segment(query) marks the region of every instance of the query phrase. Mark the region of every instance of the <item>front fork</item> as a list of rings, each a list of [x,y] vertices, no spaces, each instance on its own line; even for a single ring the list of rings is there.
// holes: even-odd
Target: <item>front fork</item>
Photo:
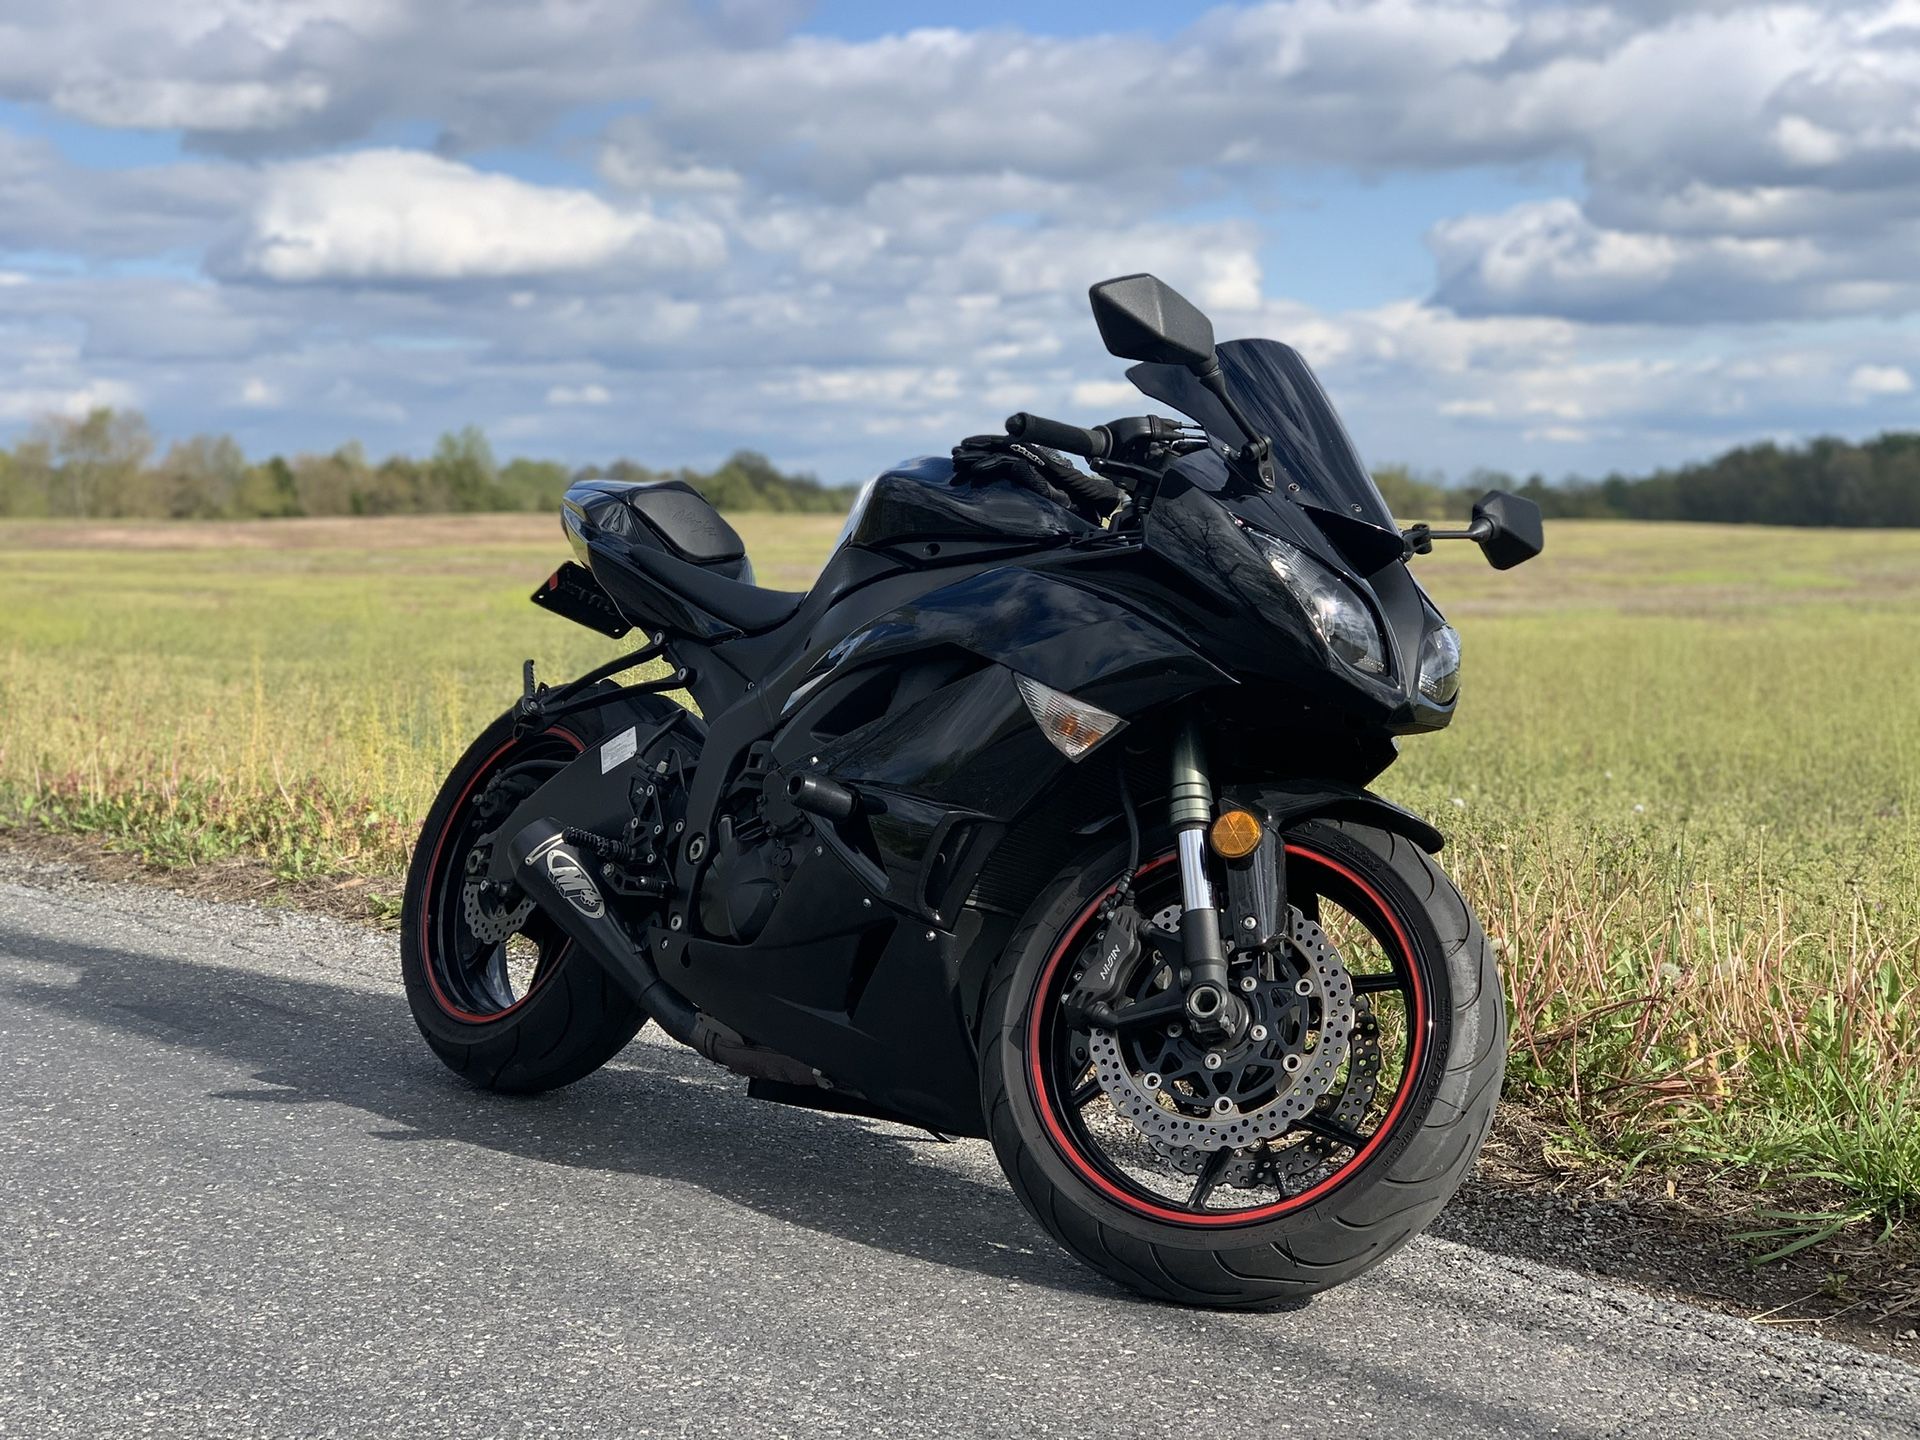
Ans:
[[[1245,1004],[1231,989],[1218,912],[1207,867],[1207,833],[1213,817],[1213,797],[1197,726],[1187,719],[1176,734],[1173,752],[1170,818],[1176,837],[1182,886],[1181,938],[1190,979],[1185,996],[1186,1014],[1196,1033],[1209,1039],[1236,1041],[1245,1033],[1251,1016]]]

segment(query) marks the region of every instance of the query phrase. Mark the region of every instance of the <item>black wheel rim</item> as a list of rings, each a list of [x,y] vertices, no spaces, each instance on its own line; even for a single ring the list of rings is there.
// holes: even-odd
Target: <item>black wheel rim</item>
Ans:
[[[1280,1135],[1248,1145],[1211,1149],[1157,1143],[1126,1117],[1089,1054],[1088,1037],[1069,1022],[1060,1004],[1072,986],[1073,956],[1093,942],[1097,901],[1066,934],[1043,970],[1030,1025],[1030,1076],[1043,1121],[1063,1159],[1098,1191],[1133,1212],[1161,1222],[1199,1226],[1254,1223],[1283,1216],[1320,1199],[1359,1169],[1407,1119],[1407,1103],[1427,1054],[1430,1013],[1406,925],[1374,887],[1342,861],[1304,845],[1288,845],[1289,901],[1323,927],[1352,980],[1356,1023],[1348,1054],[1325,1095]],[[1232,1075],[1208,1077],[1208,1090],[1192,1083],[1192,1070],[1153,1074],[1161,1107],[1191,1115],[1206,1101],[1260,1100],[1262,1086],[1286,1083],[1248,1062]],[[1179,899],[1178,869],[1169,855],[1142,869],[1135,903],[1144,917]],[[1161,1035],[1131,1046],[1121,1035],[1122,1063],[1173,1067],[1180,1046]],[[1153,987],[1151,955],[1135,976],[1136,1003]]]
[[[421,928],[426,974],[437,1005],[453,1019],[474,1024],[493,1022],[520,1008],[552,976],[569,947],[568,937],[541,912],[533,908],[503,936],[475,933],[476,915],[491,932],[520,904],[519,897],[488,892],[470,903],[469,888],[484,876],[493,847],[507,842],[501,828],[514,807],[581,752],[580,742],[557,729],[509,743],[493,754],[473,775],[435,843]]]

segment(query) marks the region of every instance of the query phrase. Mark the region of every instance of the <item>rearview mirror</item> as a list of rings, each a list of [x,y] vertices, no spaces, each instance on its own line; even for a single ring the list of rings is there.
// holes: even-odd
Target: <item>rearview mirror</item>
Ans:
[[[1498,570],[1511,569],[1539,555],[1544,547],[1542,512],[1535,502],[1508,492],[1490,491],[1473,506],[1473,535],[1491,566]]]
[[[1124,359],[1182,366],[1198,373],[1216,368],[1213,328],[1209,319],[1181,295],[1151,274],[1142,273],[1101,281],[1090,288],[1090,300],[1099,331],[1110,353]]]

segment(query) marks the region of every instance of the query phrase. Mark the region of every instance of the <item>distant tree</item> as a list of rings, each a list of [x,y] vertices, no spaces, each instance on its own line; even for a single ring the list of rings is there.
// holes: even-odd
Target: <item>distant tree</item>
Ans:
[[[1392,513],[1403,521],[1445,519],[1455,511],[1455,498],[1440,481],[1416,477],[1407,465],[1385,465],[1373,471],[1373,478]]]
[[[559,463],[519,458],[508,463],[499,473],[497,492],[505,509],[542,511],[556,508],[572,477],[567,467]]]
[[[257,465],[249,466],[236,503],[235,514],[268,518],[283,518],[296,516],[302,513],[298,496],[296,479],[293,469],[283,457],[276,455]]]
[[[202,435],[174,443],[159,462],[153,485],[168,518],[224,518],[252,513],[243,501],[251,469],[242,450],[232,437]]]
[[[29,439],[21,443],[11,454],[0,450],[0,515],[19,517],[40,517],[50,514],[50,492],[52,481],[50,457],[45,442]]]
[[[299,513],[319,516],[357,514],[356,497],[367,487],[370,471],[363,449],[357,441],[351,441],[329,455],[303,455],[296,457],[291,466],[294,491]]]
[[[416,509],[439,511],[477,511],[501,508],[496,459],[483,431],[478,426],[466,426],[461,432],[442,434],[431,458],[415,477],[418,490]]]
[[[453,508],[443,502],[440,496],[430,493],[427,481],[428,467],[408,457],[395,455],[389,458],[366,474],[353,499],[354,514],[381,515],[442,511]]]
[[[144,418],[136,412],[99,407],[82,417],[49,416],[35,426],[34,438],[45,446],[52,459],[52,479],[49,492],[49,511],[54,514],[81,518],[155,514],[155,497],[145,467],[154,445]]]

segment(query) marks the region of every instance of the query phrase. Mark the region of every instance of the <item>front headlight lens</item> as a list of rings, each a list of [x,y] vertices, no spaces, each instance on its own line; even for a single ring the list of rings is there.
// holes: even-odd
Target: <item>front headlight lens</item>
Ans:
[[[1461,654],[1458,633],[1450,626],[1442,625],[1428,633],[1422,643],[1418,676],[1419,689],[1426,698],[1436,704],[1449,704],[1456,698],[1459,688]]]
[[[1338,658],[1357,670],[1380,676],[1386,671],[1384,639],[1369,609],[1354,591],[1325,566],[1293,546],[1249,529],[1247,533],[1255,540],[1272,570],[1302,607],[1318,634]]]

